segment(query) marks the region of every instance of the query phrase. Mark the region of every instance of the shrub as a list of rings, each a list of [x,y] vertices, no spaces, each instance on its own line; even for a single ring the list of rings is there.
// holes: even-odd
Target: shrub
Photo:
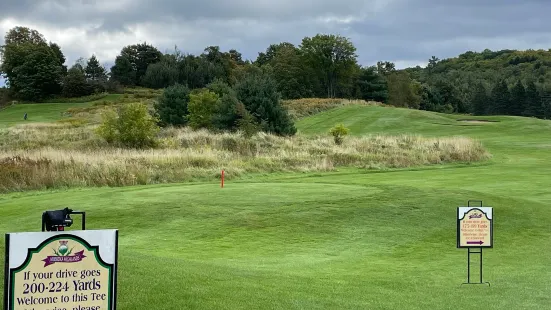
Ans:
[[[157,103],[155,104],[155,108],[159,116],[162,125],[166,127],[168,125],[179,126],[187,125],[188,107],[190,91],[188,87],[180,84],[177,84],[165,89]]]
[[[343,143],[344,137],[344,136],[348,135],[349,131],[349,129],[343,126],[345,125],[342,124],[340,124],[334,127],[330,130],[330,134],[334,137],[335,144],[340,145]]]
[[[213,124],[213,116],[216,110],[219,103],[219,98],[217,94],[207,89],[204,89],[190,95],[190,98],[188,106],[189,115],[188,116],[189,125],[194,129],[207,128],[212,128]]]
[[[157,120],[149,113],[147,105],[135,102],[123,105],[118,108],[116,112],[111,109],[107,110],[102,116],[102,123],[97,129],[97,133],[106,140],[109,144],[116,144],[127,147],[138,148],[142,148],[151,147],[156,145],[156,136],[160,129],[156,124]]]

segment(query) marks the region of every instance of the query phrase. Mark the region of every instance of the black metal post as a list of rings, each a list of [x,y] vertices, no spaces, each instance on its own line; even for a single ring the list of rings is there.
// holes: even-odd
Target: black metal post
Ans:
[[[9,289],[10,285],[10,277],[11,277],[9,265],[9,256],[10,240],[10,236],[9,234],[5,234],[5,259],[4,290],[4,310],[8,310],[9,295],[10,291]]]
[[[82,215],[81,224],[81,229],[84,230],[85,230],[85,220],[86,216],[85,212],[79,211],[74,211],[70,214],[77,214]]]
[[[467,282],[462,284],[487,284],[490,286],[490,282],[483,282],[483,249],[484,248],[480,247],[480,251],[476,252],[470,250],[473,248],[468,248],[467,271],[468,280]],[[470,282],[470,276],[471,270],[470,265],[471,261],[471,254],[480,254],[480,267],[479,265],[480,271],[480,281],[481,282],[477,283]]]
[[[45,216],[46,213],[43,213],[42,216],[42,232],[45,232],[46,231]]]
[[[115,246],[115,261],[113,275],[114,280],[113,281],[114,290],[113,295],[113,310],[116,310],[117,306],[117,297],[118,277],[118,267],[119,237],[119,232],[118,230],[114,233],[116,233]]]
[[[482,254],[483,249],[481,246],[480,251],[480,284],[484,283],[482,282],[483,276],[483,252]]]
[[[468,263],[467,261],[468,267],[468,282],[466,283],[470,283],[470,256],[471,252],[470,250],[472,249],[468,248]]]
[[[471,207],[471,202],[477,202],[481,205],[478,206],[483,207],[483,202],[480,200],[469,200],[468,203],[468,207]]]

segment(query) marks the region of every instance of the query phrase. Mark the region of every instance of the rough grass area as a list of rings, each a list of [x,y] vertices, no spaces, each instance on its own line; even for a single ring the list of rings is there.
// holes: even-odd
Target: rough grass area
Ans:
[[[80,126],[77,121],[49,124],[19,125],[0,131],[0,191],[4,192],[37,189],[82,186],[119,186],[216,179],[224,168],[229,179],[247,173],[330,171],[340,167],[354,167],[372,169],[399,168],[456,162],[472,162],[488,159],[489,155],[480,143],[471,139],[459,137],[445,138],[426,138],[410,135],[349,137],[338,147],[330,136],[296,136],[289,139],[261,133],[248,139],[236,133],[215,134],[204,131],[193,131],[186,129],[166,129],[161,132],[161,147],[153,150],[132,150],[109,147],[103,140],[95,135],[91,126]]]
[[[316,114],[325,111],[339,107],[354,105],[374,105],[381,106],[384,104],[373,101],[355,100],[342,99],[334,98],[304,98],[306,99],[287,100],[283,100],[282,103],[287,109],[292,118],[296,119]]]

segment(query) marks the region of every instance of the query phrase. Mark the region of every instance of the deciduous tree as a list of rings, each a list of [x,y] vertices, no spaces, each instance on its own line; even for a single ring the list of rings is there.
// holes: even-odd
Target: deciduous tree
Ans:
[[[116,60],[115,66],[112,69],[113,78],[115,79],[124,85],[138,85],[143,86],[142,80],[146,73],[148,66],[158,62],[161,60],[162,54],[158,49],[151,45],[146,43],[142,43],[126,46],[122,49],[120,54],[117,58],[118,64]]]
[[[300,47],[301,52],[307,64],[313,68],[321,82],[326,92],[326,97],[333,98],[340,94],[338,87],[340,81],[346,80],[352,74],[356,64],[356,49],[350,40],[344,37],[335,35],[323,35],[319,34],[311,38],[309,37],[304,38]]]
[[[191,93],[189,102],[188,107],[189,112],[188,117],[189,126],[194,129],[207,128],[213,128],[213,117],[216,111],[217,107],[219,103],[219,98],[217,94],[207,89],[203,89],[195,93]]]
[[[23,27],[16,27],[7,32],[5,39],[6,43],[2,48],[2,63],[0,68],[12,92],[15,96],[24,100],[35,101],[44,99],[51,95],[55,95],[61,93],[61,85],[66,69],[63,64],[65,58],[58,45],[52,43],[48,45],[43,37],[38,31]]]
[[[132,86],[136,85],[136,71],[131,61],[128,56],[124,55],[118,55],[115,60],[115,65],[111,69],[111,79],[125,86]]]
[[[179,79],[179,75],[178,64],[175,55],[164,55],[160,62],[149,65],[146,74],[143,79],[144,86],[156,89],[165,88],[173,85],[177,83]]]

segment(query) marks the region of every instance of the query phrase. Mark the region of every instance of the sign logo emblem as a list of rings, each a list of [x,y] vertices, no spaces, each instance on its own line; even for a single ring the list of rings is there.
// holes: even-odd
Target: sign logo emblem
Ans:
[[[63,241],[59,241],[60,245],[58,249],[59,255],[57,256],[65,256],[65,254],[69,255],[72,252],[67,253],[68,252],[68,248],[67,245],[68,241],[62,240]]]
[[[69,251],[68,243],[67,239],[59,241],[60,245],[57,249],[53,248],[53,251],[55,255],[51,256],[47,256],[47,257],[41,261],[45,261],[44,267],[52,265],[56,263],[71,263],[80,262],[86,257],[84,254],[84,250],[78,252],[71,256],[74,249],[73,246]]]

